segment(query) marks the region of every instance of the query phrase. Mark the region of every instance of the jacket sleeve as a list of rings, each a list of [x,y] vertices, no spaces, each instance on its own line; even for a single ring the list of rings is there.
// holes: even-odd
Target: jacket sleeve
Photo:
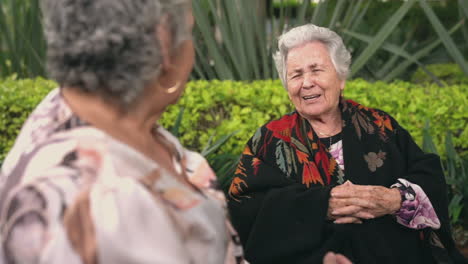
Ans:
[[[396,132],[397,145],[403,158],[402,162],[406,164],[406,174],[401,177],[420,186],[427,196],[432,204],[441,224],[441,228],[435,232],[448,252],[449,255],[455,263],[466,263],[465,259],[457,249],[452,238],[448,210],[448,203],[447,186],[441,165],[439,156],[431,153],[424,153],[418,145],[414,141],[408,132],[396,123]]]
[[[233,223],[239,234],[245,251],[246,259],[251,263],[314,263],[320,261],[325,252],[325,248],[322,249],[322,235],[330,221],[326,219],[331,186],[315,187],[307,188],[302,184],[286,177],[278,167],[274,166],[274,162],[268,162],[268,155],[260,155],[256,152],[251,139],[248,143],[239,163],[230,188],[228,204]],[[265,140],[262,134],[261,141]]]

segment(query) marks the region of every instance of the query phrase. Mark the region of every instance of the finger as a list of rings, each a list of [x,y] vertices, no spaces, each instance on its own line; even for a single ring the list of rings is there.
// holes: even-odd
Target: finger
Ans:
[[[335,209],[349,205],[349,201],[347,201],[348,198],[341,199],[335,198],[330,198],[329,201],[329,206],[334,209]]]
[[[353,183],[349,180],[348,180],[342,185],[353,185]]]
[[[335,216],[340,216],[353,215],[361,211],[362,209],[362,207],[354,205],[350,205],[348,206],[342,207],[334,210],[330,213]]]
[[[372,213],[364,211],[360,211],[356,213],[351,215],[351,216],[356,217],[362,219],[374,219],[376,216]]]
[[[334,223],[339,224],[347,224],[351,223],[362,224],[362,220],[358,218],[350,216],[346,216],[348,217],[343,217],[337,218],[334,222]]]
[[[335,188],[337,189],[332,189],[330,196],[333,198],[348,198],[353,197],[355,196],[355,192],[349,188]]]
[[[372,200],[369,200],[361,198],[351,197],[353,198],[331,198],[330,201],[331,206],[335,209],[346,206],[353,205],[359,206],[365,208],[376,208],[376,202]]]
[[[328,215],[332,217],[328,217],[330,218],[334,218],[346,216],[351,216],[363,219],[374,219],[378,214],[377,210],[373,211],[369,211],[367,208],[363,208],[359,206],[352,205],[350,206],[339,207],[338,209],[330,210],[329,209]]]
[[[349,259],[344,256],[340,254],[336,254],[335,257],[336,255],[336,263],[339,264],[352,264],[352,263]]]
[[[330,193],[330,194],[333,198],[334,194],[339,193],[345,191],[348,187],[344,185],[340,185],[338,186],[337,186],[333,188],[332,189]]]
[[[341,190],[354,187],[355,186],[361,186],[359,185],[355,185],[351,182],[350,181],[346,181],[346,182],[340,185],[338,185],[331,189],[334,190],[334,189],[337,190]]]
[[[336,256],[333,252],[329,252],[324,256],[323,260],[323,264],[338,264],[336,257]]]
[[[374,197],[375,195],[379,193],[379,192],[375,190],[375,186],[353,185],[349,186],[345,187],[347,188],[341,188],[334,190],[332,190],[331,195],[332,197],[339,198],[348,198],[355,197],[359,198],[372,199],[377,198],[379,197]]]
[[[342,198],[354,197],[359,194],[359,189],[361,189],[357,187],[360,185],[353,185],[349,184],[347,185],[342,185],[338,187],[333,188],[331,192],[331,196],[333,197]]]
[[[371,219],[375,218],[375,215],[369,212],[364,210],[365,209],[359,206],[352,205],[350,206],[342,207],[338,209],[331,211],[331,215],[336,218],[337,217],[347,216],[351,216],[363,219]]]
[[[366,209],[362,211],[365,212],[373,216],[372,218],[375,218],[380,217],[387,214],[384,210],[380,209],[374,209],[372,210]]]

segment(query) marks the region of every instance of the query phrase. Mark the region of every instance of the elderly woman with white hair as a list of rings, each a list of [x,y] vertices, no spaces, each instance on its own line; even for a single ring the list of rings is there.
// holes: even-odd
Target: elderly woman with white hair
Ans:
[[[36,108],[25,123],[14,145],[3,165],[0,176],[0,234],[1,240],[0,263],[55,263],[59,264],[100,263],[240,263],[243,259],[238,237],[227,220],[223,193],[212,188],[216,176],[201,155],[184,149],[174,137],[157,123],[167,106],[176,102],[181,95],[193,66],[194,52],[191,31],[194,23],[190,0],[43,0],[42,8],[48,45],[48,71],[61,87],[52,91]]]
[[[228,205],[234,225],[239,233],[247,261],[251,263],[319,263],[327,251],[339,252],[355,263],[465,263],[464,259],[457,250],[451,237],[447,206],[446,185],[438,156],[431,154],[425,154],[415,143],[408,132],[386,113],[343,98],[343,93],[351,61],[351,57],[338,34],[328,29],[309,24],[294,28],[282,35],[279,40],[279,50],[274,57],[279,75],[296,110],[262,126],[248,142],[239,163],[230,188]]]

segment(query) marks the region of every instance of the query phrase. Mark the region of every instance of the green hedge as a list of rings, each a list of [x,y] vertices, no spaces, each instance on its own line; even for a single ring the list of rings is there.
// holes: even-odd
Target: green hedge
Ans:
[[[164,115],[161,122],[166,127],[172,126],[182,106],[185,110],[180,129],[180,138],[183,144],[192,148],[197,149],[205,144],[212,135],[220,137],[235,131],[239,132],[231,140],[224,145],[222,151],[230,153],[240,153],[249,137],[254,133],[256,129],[268,121],[278,117],[293,110],[293,106],[290,103],[286,92],[279,81],[256,81],[252,82],[218,81],[193,81],[187,85],[184,95],[177,105],[171,106]]]
[[[41,78],[33,79],[27,79],[17,80],[13,77],[8,79],[0,80],[0,162],[3,160],[7,152],[11,147],[24,121],[35,107],[51,89],[57,86],[55,82]]]
[[[257,128],[269,120],[277,118],[293,109],[286,92],[279,81],[257,81],[249,83],[228,81],[195,81],[188,84],[184,95],[178,103],[168,108],[161,121],[165,127],[171,127],[175,122],[182,106],[186,109],[179,129],[181,142],[190,148],[200,150],[213,134],[217,138],[237,130],[239,132],[223,146],[222,152],[237,154],[241,152],[245,143]],[[422,140],[422,132],[426,119],[431,122],[431,132],[439,152],[443,153],[443,139],[447,130],[451,131],[455,136],[454,141],[458,151],[465,155],[468,151],[468,85],[454,85],[441,88],[435,85],[420,86],[405,82],[396,82],[388,84],[382,82],[370,83],[363,80],[347,81],[345,96],[368,106],[383,109],[392,115],[405,127],[409,130],[419,144]],[[0,80],[0,161],[4,158],[5,153],[10,149],[22,123],[37,103],[52,89],[57,86],[54,82],[42,79],[26,80],[15,80],[11,78],[6,80]]]
[[[446,85],[468,85],[468,76],[461,71],[460,67],[456,64],[432,64],[426,66],[426,69],[432,73],[440,80]],[[420,84],[431,83],[433,82],[432,78],[424,71],[420,67],[413,75],[411,79],[412,82]]]
[[[279,81],[257,81],[249,83],[226,81],[197,81],[189,83],[184,96],[177,105],[170,107],[163,117],[162,124],[166,126],[173,124],[181,107],[185,107],[185,111],[180,130],[182,143],[196,149],[207,141],[211,135],[221,136],[235,131],[239,132],[224,146],[223,151],[231,153],[240,153],[244,145],[257,128],[269,120],[277,118],[293,109],[286,92]],[[382,82],[370,83],[359,79],[346,82],[345,97],[353,99],[367,106],[378,108],[388,112],[402,125],[409,130],[418,143],[422,144],[422,129],[425,124],[426,120],[430,121],[432,134],[439,153],[444,153],[443,140],[448,129],[455,135],[455,144],[460,152],[468,152],[468,85],[455,85],[442,88],[435,85],[421,86],[405,82],[396,82],[388,84]]]

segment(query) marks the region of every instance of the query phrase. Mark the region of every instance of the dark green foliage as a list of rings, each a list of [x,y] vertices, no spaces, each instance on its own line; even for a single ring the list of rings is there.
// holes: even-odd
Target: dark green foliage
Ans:
[[[468,64],[463,56],[467,54],[468,28],[465,22],[468,16],[468,2],[464,0],[447,0],[433,1],[419,0],[365,1],[329,0],[313,3],[309,0],[300,1],[284,0],[242,0],[220,1],[195,0],[193,4],[196,19],[195,36],[197,58],[193,75],[194,79],[246,80],[275,79],[277,75],[270,56],[276,49],[276,39],[286,29],[307,23],[311,23],[331,28],[343,37],[346,45],[353,54],[352,75],[370,80],[382,80],[409,79],[414,70],[428,63],[455,61],[464,74],[468,74]],[[433,74],[425,69],[435,83],[440,81]]]
[[[225,154],[219,153],[220,148],[237,132],[234,132],[226,135],[222,135],[215,143],[213,140],[215,134],[211,135],[206,145],[202,148],[201,153],[206,159],[217,175],[219,184],[222,189],[227,189],[230,183],[231,176],[233,175],[234,171],[239,159],[239,155]],[[181,107],[177,116],[177,118],[173,124],[170,131],[174,136],[179,137],[181,132],[179,131],[181,123],[184,117],[184,109],[185,108]]]
[[[441,162],[444,169],[447,184],[450,186],[449,191],[449,214],[452,225],[461,224],[468,225],[468,210],[465,206],[465,202],[468,201],[468,181],[467,166],[468,159],[464,160],[459,156],[453,144],[453,135],[448,131],[445,136],[445,147],[442,154],[445,158]],[[431,136],[429,130],[429,122],[427,122],[425,127],[423,130],[423,150],[427,152],[438,154],[441,153],[436,150]]]
[[[287,28],[306,23],[313,23],[331,28],[343,36],[346,44],[351,50],[355,62],[352,69],[354,76],[372,80],[382,80],[409,79],[414,70],[427,64],[455,61],[464,73],[468,75],[468,65],[466,55],[468,51],[468,0],[440,0],[436,1],[416,0],[369,1],[365,0],[328,0],[314,3],[310,0],[298,1],[290,0],[192,0],[196,24],[194,31],[197,60],[192,76],[195,79],[218,79],[241,80],[275,79],[277,75],[271,57],[276,48],[276,38]],[[8,76],[14,73],[21,77],[45,76],[45,58],[46,48],[42,30],[39,0],[1,0],[0,5],[0,76]],[[432,81],[439,81],[433,76]]]
[[[425,67],[431,72],[443,83],[447,85],[468,85],[468,75],[464,74],[457,65],[453,64],[432,64]],[[422,84],[429,83],[432,81],[431,77],[426,74],[422,69],[418,69],[413,75],[411,80],[412,82]]]
[[[0,77],[3,77],[15,74],[23,78],[26,77],[45,76],[45,63],[46,45],[42,29],[41,14],[39,6],[40,0],[0,0]]]

